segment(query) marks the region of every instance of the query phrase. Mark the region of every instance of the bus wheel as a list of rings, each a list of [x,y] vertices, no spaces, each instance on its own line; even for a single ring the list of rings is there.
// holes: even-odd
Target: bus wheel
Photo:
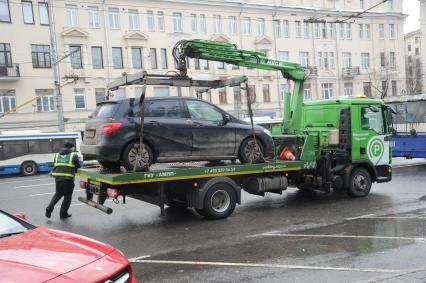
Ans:
[[[34,162],[28,161],[29,162],[24,162],[21,166],[21,173],[25,176],[32,176],[36,174],[37,174],[38,170],[37,166]]]
[[[352,197],[364,197],[368,195],[371,189],[372,183],[370,173],[365,168],[359,167],[361,168],[357,168],[351,173],[350,182],[348,188],[348,194]]]
[[[202,215],[210,219],[218,219],[225,218],[232,214],[235,208],[236,204],[236,196],[234,190],[228,184],[222,183],[217,183],[210,188],[205,196],[204,201],[204,206],[201,215]]]

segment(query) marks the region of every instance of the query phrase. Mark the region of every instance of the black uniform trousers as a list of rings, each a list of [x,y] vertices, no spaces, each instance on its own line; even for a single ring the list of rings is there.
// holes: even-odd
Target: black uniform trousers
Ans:
[[[56,191],[49,204],[46,209],[48,211],[52,212],[54,208],[54,207],[62,197],[64,197],[60,210],[60,216],[64,216],[68,214],[68,210],[70,206],[72,198],[72,196],[74,188],[74,180],[70,178],[55,178],[56,187]]]

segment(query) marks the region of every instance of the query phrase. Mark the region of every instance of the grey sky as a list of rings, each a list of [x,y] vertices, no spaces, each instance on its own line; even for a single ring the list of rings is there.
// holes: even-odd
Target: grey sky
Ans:
[[[403,9],[404,13],[409,15],[405,22],[404,28],[404,32],[406,33],[415,30],[419,28],[419,17],[420,5],[418,0],[403,0]]]

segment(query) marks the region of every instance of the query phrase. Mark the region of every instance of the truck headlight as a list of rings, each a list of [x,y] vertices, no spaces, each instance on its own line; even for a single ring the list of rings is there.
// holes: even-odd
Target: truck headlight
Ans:
[[[272,136],[271,132],[269,130],[265,129],[264,128],[264,133],[268,135],[268,136]]]

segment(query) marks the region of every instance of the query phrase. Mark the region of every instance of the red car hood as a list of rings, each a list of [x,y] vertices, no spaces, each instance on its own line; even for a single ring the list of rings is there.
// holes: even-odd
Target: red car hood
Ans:
[[[2,282],[16,282],[16,278],[32,278],[31,281],[38,282],[45,281],[88,264],[116,250],[111,246],[85,237],[70,233],[42,227],[39,227],[21,234],[15,235],[0,239],[0,272]]]

